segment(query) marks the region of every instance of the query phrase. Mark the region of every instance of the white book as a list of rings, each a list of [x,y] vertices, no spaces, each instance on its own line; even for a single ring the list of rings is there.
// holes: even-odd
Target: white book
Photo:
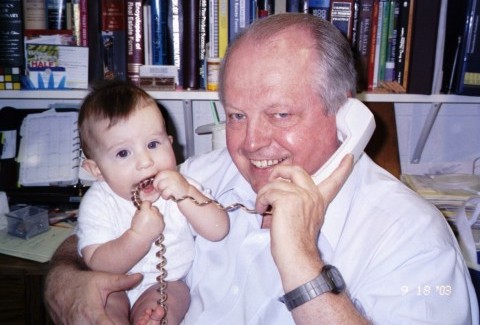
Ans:
[[[53,185],[64,186],[75,185],[80,181],[86,185],[93,180],[87,172],[80,168],[82,158],[79,138],[77,126],[78,115],[78,111],[60,112],[52,109],[41,113],[30,114],[25,117],[22,123],[20,131],[21,140],[17,160],[20,166],[19,171],[19,185],[26,186],[48,186]]]

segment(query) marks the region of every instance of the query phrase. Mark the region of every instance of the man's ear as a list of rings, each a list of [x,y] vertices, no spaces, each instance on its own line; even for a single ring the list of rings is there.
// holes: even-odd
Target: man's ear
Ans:
[[[168,137],[169,139],[171,144],[173,144],[173,138],[170,134]]]
[[[82,163],[82,167],[88,172],[97,180],[103,180],[103,176],[95,161],[91,159],[85,159]]]

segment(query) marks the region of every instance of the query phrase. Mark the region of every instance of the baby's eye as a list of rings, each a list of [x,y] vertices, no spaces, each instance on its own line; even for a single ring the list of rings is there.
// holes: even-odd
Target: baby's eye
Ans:
[[[129,153],[128,150],[121,150],[115,155],[120,158],[124,158],[128,157]]]
[[[150,149],[154,149],[158,147],[160,143],[159,141],[153,141],[149,143],[147,147]]]

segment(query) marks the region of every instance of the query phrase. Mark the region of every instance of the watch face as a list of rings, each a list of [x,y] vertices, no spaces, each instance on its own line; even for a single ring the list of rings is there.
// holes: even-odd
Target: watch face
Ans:
[[[341,275],[337,268],[331,265],[327,265],[323,268],[322,272],[326,277],[328,279],[332,286],[332,292],[336,293],[340,293],[344,290],[346,286],[342,276]]]

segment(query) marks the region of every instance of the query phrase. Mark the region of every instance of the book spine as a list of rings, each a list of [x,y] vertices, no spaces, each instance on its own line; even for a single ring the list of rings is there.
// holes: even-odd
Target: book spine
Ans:
[[[396,41],[397,45],[395,55],[395,68],[394,79],[399,85],[403,85],[403,76],[405,57],[406,38],[407,34],[408,26],[408,22],[410,2],[409,0],[400,0],[399,7],[399,13],[398,20],[396,28],[397,31],[396,36],[397,40]]]
[[[388,30],[387,45],[387,50],[385,68],[385,74],[384,81],[390,82],[394,80],[395,66],[395,57],[397,49],[397,28],[399,13],[399,0],[394,0],[390,2],[390,10]]]
[[[371,27],[370,42],[368,52],[367,78],[367,87],[368,91],[373,91],[374,87],[374,68],[375,62],[376,42],[376,38],[378,26],[379,4],[379,0],[374,0],[372,8],[372,16]]]
[[[152,0],[150,5],[151,19],[151,43],[152,65],[168,65],[168,27],[167,23],[168,17],[168,7],[166,1],[158,0]]]
[[[87,0],[80,0],[80,46],[87,46],[89,45],[88,38],[88,28],[89,30],[88,21],[88,13]]]
[[[58,30],[67,29],[67,11],[66,13],[67,1],[65,0],[46,0],[47,18],[47,25],[48,29],[53,29]]]
[[[293,12],[298,13],[299,11],[299,1],[297,0],[287,0],[286,3],[287,9],[286,7],[287,12]]]
[[[213,57],[211,58],[219,57],[219,34],[218,5],[218,0],[209,0],[209,9],[208,7],[209,13],[209,52],[208,57]]]
[[[127,77],[129,81],[136,85],[140,85],[140,67],[143,63],[144,54],[143,51],[143,19],[142,0],[127,0],[126,6],[127,32]]]
[[[182,0],[172,0],[170,4],[171,8],[169,11],[169,28],[171,31],[172,53],[172,62],[174,66],[176,66],[179,72],[178,74],[179,78],[179,85],[182,86],[183,84],[183,76],[181,64],[181,56],[182,54],[181,47],[183,36],[182,37],[183,29],[183,21],[182,23],[183,15]]]
[[[45,0],[23,0],[24,20],[24,29],[34,30],[41,29],[47,29],[46,6]]]
[[[389,29],[388,31],[390,16],[390,2],[388,1],[383,1],[382,14],[382,21],[380,39],[379,53],[378,70],[378,83],[384,82],[385,78],[385,71],[386,59],[388,43],[388,37]]]
[[[86,1],[87,11],[88,38],[89,58],[89,83],[104,79],[104,60],[101,59],[104,58],[102,36],[102,30],[101,3],[97,1],[88,1],[88,4]]]
[[[409,68],[409,80],[407,86],[407,93],[422,94],[431,94],[432,88],[435,65],[435,57],[438,29],[439,16],[441,0],[415,0],[414,11],[415,9],[411,51],[411,58]]]
[[[468,1],[459,1],[457,2],[449,1],[447,5],[446,24],[443,63],[443,79],[441,92],[449,94],[453,92],[457,84],[456,66],[460,63],[460,56],[459,56],[465,25],[467,14],[467,9]]]
[[[405,44],[405,52],[403,66],[404,64],[403,72],[402,87],[406,90],[408,85],[409,77],[409,70],[411,51],[412,37],[414,21],[414,12],[415,4],[417,0],[410,0],[410,4],[408,14],[408,20],[406,37]]]
[[[229,3],[229,7],[228,11],[229,15],[229,24],[228,28],[229,32],[229,42],[232,42],[233,40],[240,31],[240,1],[242,0],[230,0]]]
[[[338,28],[347,39],[351,42],[352,38],[352,33],[354,14],[354,0],[335,0],[331,2],[330,11],[330,20],[332,24]]]
[[[373,0],[361,0],[359,6],[359,13],[358,24],[357,41],[355,44],[355,50],[359,57],[358,63],[359,67],[358,71],[360,87],[362,90],[367,89],[367,77],[368,55],[368,50],[370,45],[372,22],[373,4]]]
[[[199,8],[199,1],[195,0],[183,0],[183,39],[182,54],[181,56],[182,60],[183,84],[184,89],[199,89]]]
[[[307,4],[307,11],[308,13],[326,20],[330,20],[330,13],[331,1],[329,0],[309,0]]]
[[[229,29],[228,22],[229,15],[228,4],[228,0],[218,0],[219,4],[219,9],[218,14],[219,18],[219,58],[223,58],[224,55],[228,46],[228,38],[229,34],[228,27]]]
[[[126,69],[127,63],[126,54],[127,56],[126,41],[126,13],[125,2],[122,0],[102,0],[102,6],[101,11],[102,15],[101,32],[102,38],[101,42],[102,46],[103,62],[103,79],[112,79],[127,80],[127,73]]]
[[[199,73],[200,83],[199,87],[205,89],[206,89],[206,65],[208,33],[208,0],[200,0],[199,25]]]
[[[458,68],[458,85],[456,91],[457,94],[462,95],[480,96],[480,53],[478,35],[480,35],[480,4],[476,1],[468,0],[468,6],[466,20],[468,22],[465,26],[461,48],[459,55],[460,58]]]
[[[0,66],[5,67],[24,67],[24,62],[23,31],[23,19],[22,0],[5,0],[0,3]]]
[[[72,12],[72,33],[74,37],[76,46],[80,46],[80,5],[79,0],[72,0],[71,6]]]
[[[382,36],[383,18],[383,12],[385,0],[380,0],[379,3],[378,10],[377,29],[375,44],[375,59],[373,67],[374,71],[373,72],[373,89],[376,89],[378,86],[378,81],[380,62],[380,58],[381,40]]]

